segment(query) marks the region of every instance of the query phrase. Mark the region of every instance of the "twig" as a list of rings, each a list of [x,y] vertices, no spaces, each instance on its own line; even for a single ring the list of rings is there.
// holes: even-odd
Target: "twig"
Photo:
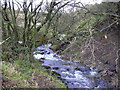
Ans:
[[[105,30],[113,25],[119,21],[117,20],[115,21],[106,27],[100,30],[101,32]]]
[[[6,42],[6,41],[10,39],[10,37],[7,38],[7,39],[1,42],[0,41],[0,45],[1,45]]]

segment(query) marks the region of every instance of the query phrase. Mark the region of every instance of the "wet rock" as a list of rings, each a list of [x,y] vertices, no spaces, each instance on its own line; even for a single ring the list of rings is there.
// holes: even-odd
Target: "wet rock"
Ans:
[[[62,82],[62,80],[61,76],[57,76],[57,78],[61,80]]]
[[[38,61],[44,63],[44,60],[40,60]]]
[[[42,49],[40,50],[38,51],[46,51]]]
[[[97,82],[96,82],[98,86],[96,87],[99,88],[107,88],[108,86],[106,82],[104,81],[106,80],[98,79],[97,78]]]
[[[66,69],[68,71],[71,69]]]
[[[42,57],[41,59],[40,57],[40,60],[44,60],[46,59]]]
[[[47,52],[47,54],[50,54],[50,52]]]
[[[58,57],[58,58],[60,57],[56,54],[54,54],[53,57]]]
[[[75,70],[79,70],[83,72],[91,71],[90,67],[86,66],[77,66],[79,67],[75,68]]]
[[[110,69],[108,70],[114,73],[118,73],[116,69]]]
[[[43,54],[42,55],[46,53],[44,52],[39,52],[39,54]]]
[[[41,65],[47,69],[50,69],[52,67],[45,65]]]
[[[44,63],[45,58],[40,58],[39,61]]]
[[[55,71],[52,70],[51,74],[53,75],[60,76],[60,74]]]
[[[52,68],[58,70],[60,68],[58,67],[54,67]]]

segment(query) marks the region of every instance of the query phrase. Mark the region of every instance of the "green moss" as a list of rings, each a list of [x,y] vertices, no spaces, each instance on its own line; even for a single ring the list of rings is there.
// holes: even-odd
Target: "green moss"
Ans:
[[[56,50],[58,46],[59,45],[53,45],[50,47],[52,50]]]

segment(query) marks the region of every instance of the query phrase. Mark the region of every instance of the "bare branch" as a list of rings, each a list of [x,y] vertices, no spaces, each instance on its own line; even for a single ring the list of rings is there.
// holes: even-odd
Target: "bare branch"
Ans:
[[[119,21],[117,20],[115,21],[106,27],[100,30],[101,32],[107,29],[108,28],[109,28],[113,25]]]
[[[48,21],[52,21],[53,18],[54,18],[54,16],[56,15],[59,10],[63,7],[66,6],[70,1],[67,2],[61,6],[57,8],[57,10],[55,11],[55,13],[52,15],[52,12],[55,6],[58,5],[60,2],[56,4],[53,4],[53,2],[51,2],[51,4],[50,4],[50,9],[49,9],[48,13],[45,19],[40,26],[37,27],[37,31],[39,31],[44,26],[44,24],[46,24]],[[52,15],[52,16],[51,15]]]

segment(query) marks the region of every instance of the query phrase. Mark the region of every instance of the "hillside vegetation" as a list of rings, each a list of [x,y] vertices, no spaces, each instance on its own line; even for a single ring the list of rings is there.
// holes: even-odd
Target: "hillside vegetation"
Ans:
[[[2,8],[0,13],[0,17],[2,24],[1,28],[2,30],[2,41],[0,42],[0,46],[2,46],[2,51],[1,56],[2,60],[0,64],[0,67],[2,67],[2,88],[54,88],[67,88],[66,85],[56,78],[56,75],[49,70],[42,67],[41,62],[33,58],[33,53],[38,46],[51,43],[52,44],[50,48],[55,52],[60,55],[62,59],[73,61],[76,61],[81,64],[84,65],[99,69],[99,73],[105,81],[106,80],[112,87],[117,87],[118,85],[119,65],[119,41],[120,11],[120,3],[116,2],[117,3],[104,3],[92,5],[91,4],[85,5],[81,3],[74,3],[68,0],[67,1],[53,2],[46,3],[40,2],[34,9],[34,3],[32,2],[27,3],[25,2],[20,5],[20,3],[16,2],[19,7],[15,11],[15,3],[10,2],[6,2],[1,5]],[[69,7],[73,8],[67,11],[65,10],[67,6],[71,6]],[[43,5],[45,6],[43,9]]]

